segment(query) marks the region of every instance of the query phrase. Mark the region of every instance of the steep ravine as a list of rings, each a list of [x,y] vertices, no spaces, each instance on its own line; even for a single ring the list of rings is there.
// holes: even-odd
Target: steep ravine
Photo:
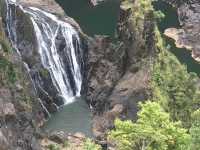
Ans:
[[[1,5],[2,17],[3,23],[12,44],[20,53],[22,57],[17,59],[22,63],[24,61],[29,66],[29,77],[33,78],[33,83],[28,81],[35,93],[33,100],[38,105],[32,104],[28,107],[34,108],[39,107],[28,113],[36,117],[31,116],[27,123],[25,123],[26,127],[19,131],[23,132],[19,141],[9,140],[5,133],[2,134],[2,140],[12,147],[11,150],[15,150],[13,146],[17,146],[24,150],[40,150],[41,146],[36,144],[38,139],[42,143],[43,149],[46,150],[49,144],[55,144],[61,146],[63,149],[66,141],[72,142],[72,148],[76,149],[83,146],[85,136],[79,133],[73,135],[62,132],[52,132],[48,135],[42,134],[38,132],[39,126],[43,125],[44,115],[50,113],[58,111],[58,106],[60,106],[69,99],[62,95],[63,89],[70,98],[82,94],[90,107],[93,115],[92,129],[95,139],[105,147],[107,146],[106,133],[114,127],[113,123],[116,118],[135,120],[138,107],[137,103],[148,99],[152,96],[150,83],[152,72],[151,68],[157,53],[155,34],[156,22],[154,15],[154,11],[150,4],[143,8],[140,0],[128,1],[129,3],[122,2],[120,6],[118,20],[116,25],[117,39],[114,43],[109,36],[97,35],[90,37],[84,34],[77,23],[71,18],[66,16],[62,9],[52,0],[37,1],[21,0],[17,2],[20,6],[11,3],[9,13],[11,18],[6,18],[7,10],[5,5]],[[52,57],[55,53],[59,53],[59,57],[55,60],[59,60],[61,65],[57,64],[48,66]],[[56,77],[60,77],[63,79],[62,83],[70,83],[62,85],[62,90],[57,83]],[[50,120],[49,129],[56,124],[50,122],[59,121],[54,118]],[[24,127],[20,124],[13,130],[14,134],[18,129]],[[79,81],[81,75],[82,87],[80,91]],[[12,136],[17,140],[19,135],[17,134]],[[15,125],[24,121],[22,117],[23,121],[17,120]],[[9,28],[14,34],[10,37]],[[59,74],[54,74],[54,68],[57,72],[61,71]],[[11,127],[4,131],[6,132],[10,131]],[[2,124],[7,126],[10,122]],[[56,36],[56,41],[51,42]],[[72,88],[66,89],[66,85]],[[36,124],[32,123],[35,118]],[[16,99],[12,98],[14,104]],[[138,16],[138,12],[143,16]],[[41,51],[45,54],[41,56]],[[58,113],[54,115],[60,117]],[[113,29],[111,35],[115,32]],[[64,74],[61,70],[64,68]],[[33,88],[36,84],[36,90]],[[77,119],[83,116],[79,115]],[[28,140],[26,134],[28,131]],[[66,119],[67,118],[61,117],[61,119]],[[76,54],[74,58],[73,52]],[[71,103],[72,105],[77,103]]]
[[[1,9],[1,33],[5,30],[7,34],[7,38],[5,34],[0,37],[7,42],[5,43],[1,43],[1,51],[11,51],[12,53],[8,56],[10,61],[14,64],[19,64],[20,69],[16,67],[16,71],[20,73],[16,84],[10,85],[4,89],[4,84],[2,87],[1,106],[6,105],[0,110],[6,113],[2,115],[1,141],[2,145],[5,145],[5,150],[9,149],[14,150],[18,149],[29,150],[37,150],[42,149],[34,136],[41,137],[41,133],[39,129],[43,124],[44,119],[50,116],[52,112],[58,111],[58,106],[72,102],[75,100],[75,96],[80,96],[81,93],[82,81],[85,75],[84,68],[84,60],[87,54],[86,49],[83,38],[86,35],[83,35],[77,23],[73,19],[65,17],[65,15],[61,8],[53,1],[16,1],[7,1],[1,0],[0,11]],[[2,58],[7,55],[2,52]],[[62,139],[67,141],[67,137]],[[80,136],[76,135],[75,139]],[[4,62],[4,58],[0,60]],[[13,74],[10,75],[13,79]]]

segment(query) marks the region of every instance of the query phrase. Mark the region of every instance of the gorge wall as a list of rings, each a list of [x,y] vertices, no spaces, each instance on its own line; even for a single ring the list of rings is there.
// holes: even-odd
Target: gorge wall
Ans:
[[[81,31],[77,23],[72,19],[67,17],[61,8],[53,1],[27,1],[29,0],[13,1],[1,0],[0,3],[0,41],[1,58],[0,61],[1,76],[0,95],[0,106],[1,116],[0,120],[1,124],[0,135],[0,150],[14,150],[18,149],[27,150],[40,150],[41,148],[38,140],[42,138],[40,128],[44,123],[46,118],[50,116],[50,113],[57,111],[59,105],[72,102],[74,96],[80,96],[82,85],[82,79],[85,75],[84,62],[87,52],[86,53],[87,47],[83,40],[84,35]]]
[[[96,115],[93,121],[93,131],[96,137],[101,138],[104,136],[105,131],[113,127],[113,122],[116,117],[135,119],[137,110],[137,102],[145,100],[150,96],[149,88],[150,70],[153,58],[155,52],[154,31],[155,24],[152,10],[148,9],[147,11],[142,9],[141,15],[143,15],[140,20],[136,14],[136,10],[141,9],[140,1],[129,1],[128,6],[126,2],[122,3],[120,7],[120,13],[117,30],[118,38],[118,42],[114,44],[110,41],[109,37],[96,36],[89,44],[88,65],[88,86],[87,99],[92,106]]]
[[[43,113],[43,109],[38,100],[38,97],[32,84],[30,76],[23,63],[17,53],[13,51],[4,32],[2,21],[0,16],[0,111],[1,115],[0,116],[0,150],[14,150],[18,149],[27,150],[31,149],[35,150],[39,150],[40,146],[37,140],[37,135],[39,128],[45,122],[45,117]]]
[[[149,84],[151,69],[155,52],[155,40],[154,36],[155,20],[152,9],[142,8],[140,0],[129,1],[128,6],[125,2],[120,5],[120,12],[117,30],[117,42],[112,42],[110,38],[105,36],[96,36],[93,38],[86,36],[74,20],[66,16],[60,7],[53,1],[49,0],[41,1],[39,0],[35,1],[23,0],[17,1],[18,6],[12,3],[7,8],[5,1],[1,0],[1,9],[4,26],[14,48],[20,52],[22,58],[21,63],[24,61],[28,66],[29,81],[27,81],[31,86],[32,91],[34,91],[33,101],[38,104],[30,104],[31,108],[37,106],[36,113],[31,111],[27,114],[33,115],[27,124],[27,130],[33,132],[29,132],[28,140],[24,137],[26,133],[24,128],[18,131],[23,132],[21,143],[17,140],[9,141],[9,137],[2,138],[7,145],[16,146],[26,150],[31,149],[38,150],[41,146],[35,147],[31,146],[36,144],[31,143],[38,141],[30,135],[36,135],[38,127],[41,125],[44,118],[44,114],[48,115],[48,112],[55,112],[58,106],[63,104],[63,98],[59,96],[61,88],[56,88],[56,82],[52,77],[54,77],[52,68],[46,67],[48,60],[48,50],[52,48],[48,44],[42,45],[43,40],[50,44],[52,38],[56,38],[54,48],[56,52],[49,55],[53,55],[57,52],[62,60],[60,68],[58,64],[55,69],[61,69],[64,66],[67,76],[70,80],[70,86],[75,84],[74,76],[82,76],[83,81],[82,86],[81,94],[86,96],[86,99],[94,114],[93,125],[93,130],[95,137],[102,140],[107,130],[113,128],[113,122],[116,117],[124,119],[136,119],[137,106],[137,102],[145,100],[151,95]],[[80,66],[80,72],[73,70],[68,68],[76,68],[76,66],[66,66],[73,63],[72,48],[73,46],[77,59],[76,65]],[[42,46],[48,47],[44,54],[44,58],[41,58],[40,51]],[[77,87],[71,87],[72,96],[76,96],[77,92]],[[39,117],[37,126],[32,126],[32,119],[36,119]],[[63,29],[71,35],[66,41]],[[64,28],[54,29],[59,23],[64,24]],[[68,30],[66,29],[66,22],[74,29]],[[139,9],[142,16],[138,16],[137,12]],[[53,31],[46,28],[49,24]],[[65,74],[61,74],[61,78],[66,77]],[[5,130],[5,132],[10,131],[11,127]],[[15,103],[16,98],[10,98]],[[12,137],[18,139],[18,134]],[[14,125],[15,129],[13,132],[19,130]],[[27,141],[25,146],[20,144]],[[68,53],[62,52],[66,48]],[[39,9],[44,10],[49,13],[45,13]],[[11,30],[14,35],[9,35]],[[5,16],[9,14],[9,19]],[[50,34],[51,39],[47,39]],[[38,36],[43,38],[38,40]],[[71,43],[66,42],[70,39]],[[5,127],[9,124],[4,123]],[[36,32],[37,28],[41,30]],[[19,128],[23,127],[19,124]],[[77,32],[73,34],[70,32]],[[71,47],[66,46],[69,44]],[[32,77],[33,83],[31,81]]]

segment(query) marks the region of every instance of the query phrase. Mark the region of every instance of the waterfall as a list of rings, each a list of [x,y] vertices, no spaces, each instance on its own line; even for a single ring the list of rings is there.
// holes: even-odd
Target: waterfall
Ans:
[[[82,60],[82,56],[80,55],[81,51],[81,41],[78,32],[68,23],[61,20],[56,16],[50,13],[40,9],[33,7],[24,7],[15,1],[7,0],[7,28],[9,37],[14,48],[20,53],[18,49],[16,29],[14,20],[12,21],[13,17],[13,13],[9,5],[14,5],[20,8],[24,13],[29,15],[33,26],[37,42],[37,47],[40,58],[42,65],[49,73],[54,86],[59,95],[63,98],[65,105],[74,101],[74,97],[80,96],[82,83],[81,64]]]

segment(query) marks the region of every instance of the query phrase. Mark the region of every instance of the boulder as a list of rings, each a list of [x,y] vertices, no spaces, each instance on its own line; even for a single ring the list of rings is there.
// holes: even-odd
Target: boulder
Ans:
[[[2,106],[4,107],[3,110],[3,114],[7,117],[15,117],[16,115],[16,111],[14,105],[11,103],[6,103]]]
[[[50,140],[55,142],[59,144],[61,144],[65,142],[67,140],[68,134],[62,131],[58,131],[60,132],[54,132],[50,133],[49,138]]]

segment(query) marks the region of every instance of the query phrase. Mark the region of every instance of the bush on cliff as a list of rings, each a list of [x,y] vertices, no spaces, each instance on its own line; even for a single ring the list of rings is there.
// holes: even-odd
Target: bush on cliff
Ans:
[[[172,122],[168,113],[166,113],[158,103],[154,102],[147,101],[145,104],[140,104],[141,109],[138,113],[138,119],[135,124],[131,121],[120,121],[118,118],[115,122],[115,130],[110,131],[109,137],[116,145],[118,150],[173,150],[185,150],[187,149],[190,142],[191,137],[190,136],[185,129],[181,127],[181,123],[179,122]]]
[[[193,111],[192,118],[192,127],[190,129],[191,139],[192,137],[191,148],[193,150],[199,150],[200,148],[200,109],[196,110],[194,113]]]
[[[152,73],[152,81],[153,99],[160,103],[165,110],[170,113],[171,118],[175,121],[181,120],[183,124],[188,129],[191,125],[191,115],[193,111],[197,109],[199,104],[200,104],[200,90],[198,86],[197,87],[198,80],[198,76],[194,73],[189,73],[187,72],[187,68],[179,62],[175,56],[167,49],[163,40],[158,30],[157,29],[155,30],[157,41],[158,55],[156,60],[153,66]]]
[[[101,150],[102,149],[100,145],[95,144],[91,139],[86,139],[86,141],[84,143],[83,150]]]

